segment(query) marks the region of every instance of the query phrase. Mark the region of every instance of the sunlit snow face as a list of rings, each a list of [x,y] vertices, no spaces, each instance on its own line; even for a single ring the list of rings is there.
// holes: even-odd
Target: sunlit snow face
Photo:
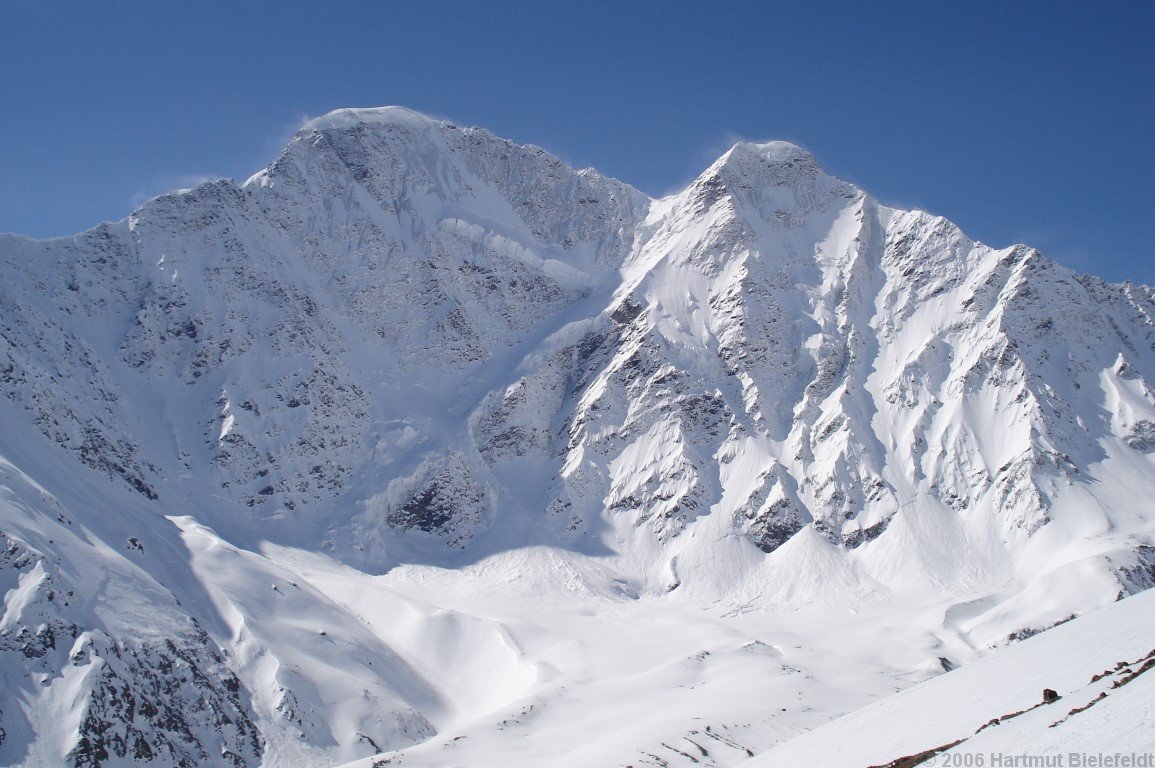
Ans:
[[[970,240],[945,218],[884,207],[857,188],[826,175],[802,149],[780,142],[736,145],[683,191],[658,201],[592,171],[575,172],[547,153],[397,109],[340,111],[306,125],[275,163],[242,185],[218,181],[149,201],[124,222],[45,243],[0,235],[0,385],[0,530],[5,609],[0,627],[0,673],[17,687],[21,708],[0,707],[1,758],[58,764],[82,735],[131,733],[198,764],[223,750],[271,765],[338,763],[401,748],[408,764],[594,765],[711,760],[727,766],[892,692],[1149,585],[1154,407],[1150,291],[1076,276],[1025,247],[996,250]]]

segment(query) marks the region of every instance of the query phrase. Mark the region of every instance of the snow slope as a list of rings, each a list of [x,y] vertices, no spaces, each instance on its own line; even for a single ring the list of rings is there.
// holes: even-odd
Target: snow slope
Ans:
[[[713,763],[726,766],[909,683],[1085,612],[1155,584],[1155,291],[1074,274],[1025,246],[992,250],[938,216],[889,208],[821,170],[807,151],[783,142],[737,144],[682,192],[657,201],[590,169],[575,171],[540,149],[393,107],[335,112],[306,124],[271,165],[242,184],[224,179],[153,199],[122,221],[47,242],[0,234],[0,529],[6,538],[0,670],[11,691],[0,702],[0,762],[17,765],[320,765],[401,750],[408,765],[469,758],[472,743],[512,764],[692,763],[704,757],[679,740],[710,727]],[[597,713],[599,740],[571,732],[570,722]]]
[[[980,755],[989,766],[993,755],[1004,755],[1143,754],[1155,753],[1155,657],[1155,593],[1148,592],[1095,611],[1022,643],[1001,649],[972,664],[924,682],[829,723],[741,764],[743,768],[770,768],[774,766],[879,765],[960,742],[938,754],[939,764],[951,764],[947,755]],[[1053,689],[1062,698],[1043,704],[1042,689]]]

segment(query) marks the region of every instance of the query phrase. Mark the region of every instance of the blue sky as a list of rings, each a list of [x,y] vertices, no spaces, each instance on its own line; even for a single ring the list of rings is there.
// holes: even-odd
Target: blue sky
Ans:
[[[225,2],[0,0],[0,230],[43,236],[68,234],[123,215],[148,197],[208,176],[244,178],[270,162],[303,119],[339,107],[399,104],[544,146],[575,166],[593,165],[654,195],[669,192],[690,180],[737,138],[790,140],[809,148],[828,171],[862,185],[885,202],[946,215],[975,237],[998,247],[1023,240],[1079,271],[1155,284],[1155,42],[1155,3],[735,2],[367,2]]]

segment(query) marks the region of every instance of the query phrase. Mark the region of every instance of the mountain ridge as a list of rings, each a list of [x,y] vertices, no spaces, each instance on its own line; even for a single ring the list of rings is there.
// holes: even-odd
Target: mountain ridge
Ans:
[[[518,612],[497,605],[487,617],[455,604],[446,622],[427,612],[442,599],[408,580],[450,579],[446,600],[466,583],[532,584],[551,595],[559,578],[575,599],[744,615],[804,608],[920,605],[909,645],[959,660],[1155,584],[1155,521],[1146,502],[1155,490],[1155,292],[1079,276],[1023,245],[997,250],[972,241],[945,218],[883,206],[857,187],[826,175],[807,151],[786,142],[737,143],[681,192],[656,200],[591,170],[574,171],[544,150],[398,108],[338,111],[306,123],[270,166],[241,184],[224,179],[153,199],[122,221],[47,242],[0,235],[0,420],[5,492],[0,527],[11,539],[3,675],[46,712],[74,664],[94,680],[69,717],[86,745],[0,706],[0,756],[12,764],[37,765],[53,740],[73,746],[54,760],[90,765],[100,750],[127,760],[151,738],[170,745],[167,765],[196,764],[210,742],[248,766],[336,762],[418,742],[541,689],[557,662],[529,662]],[[218,683],[204,720],[167,730],[161,717],[134,732],[105,694],[121,678],[147,680],[156,654]],[[479,642],[520,682],[501,695],[477,695],[396,628],[350,608],[331,582],[356,595],[368,590],[444,642]],[[154,614],[181,651],[161,651],[133,637],[128,618]],[[351,705],[348,682],[323,670],[356,669],[370,705]],[[147,600],[113,589],[100,572],[118,573]],[[65,606],[49,596],[70,590],[81,597]],[[51,649],[37,626],[55,626]],[[325,616],[322,633],[302,616]],[[43,680],[25,679],[34,658]]]

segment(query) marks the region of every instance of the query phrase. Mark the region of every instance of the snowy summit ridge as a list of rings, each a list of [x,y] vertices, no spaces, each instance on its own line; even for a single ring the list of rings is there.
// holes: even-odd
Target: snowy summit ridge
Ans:
[[[241,185],[224,179],[153,199],[122,221],[47,242],[0,235],[0,582],[6,594],[0,634],[0,763],[15,765],[317,765],[405,749],[406,765],[470,764],[469,744],[502,765],[604,765],[656,754],[704,720],[729,740],[711,759],[726,766],[885,692],[1155,585],[1155,291],[1075,274],[1028,247],[988,248],[937,215],[892,209],[823,171],[810,153],[788,142],[737,143],[682,192],[657,200],[593,170],[575,171],[547,152],[397,107],[338,110],[305,123],[273,163]],[[631,679],[645,691],[700,690],[694,697],[669,696],[645,718],[607,682],[624,673],[620,659],[636,659]],[[558,751],[556,727],[592,710],[606,713],[604,739]],[[831,644],[826,626],[879,643]],[[813,678],[827,668],[845,669],[856,684]],[[784,691],[803,706],[760,709]],[[671,746],[666,765],[695,763]],[[602,620],[589,635],[574,614]]]
[[[307,120],[299,131],[318,131],[332,129],[346,129],[361,125],[386,123],[390,124],[426,127],[438,125],[446,121],[438,121],[414,110],[401,106],[386,106],[371,108],[345,108],[334,110],[319,117]]]
[[[750,154],[758,156],[771,163],[784,163],[792,161],[809,162],[814,162],[814,158],[809,151],[797,145],[786,141],[777,140],[764,142],[738,141],[725,155],[732,156],[736,154]]]

